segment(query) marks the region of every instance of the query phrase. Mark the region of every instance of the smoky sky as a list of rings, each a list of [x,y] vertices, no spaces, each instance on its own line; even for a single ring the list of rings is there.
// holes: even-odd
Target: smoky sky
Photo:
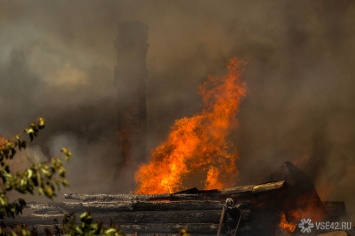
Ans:
[[[68,168],[72,192],[124,192],[134,189],[133,182],[125,182],[115,179],[120,161],[117,155],[117,105],[123,98],[118,94],[114,84],[114,68],[116,61],[114,42],[117,32],[117,23],[124,21],[141,21],[149,27],[147,63],[148,75],[146,81],[148,126],[147,145],[150,150],[164,140],[174,120],[197,113],[202,107],[198,92],[199,85],[205,81],[208,74],[222,74],[229,58],[236,57],[248,62],[242,76],[247,85],[247,96],[243,101],[238,115],[239,125],[230,138],[238,148],[240,157],[238,163],[240,174],[237,183],[242,184],[259,182],[288,159],[309,175],[326,198],[332,200],[346,200],[349,211],[355,212],[354,194],[355,112],[354,104],[355,40],[355,3],[351,1],[298,1],[284,0],[266,1],[262,0],[248,1],[181,1],[161,0],[133,1],[37,1],[1,1],[0,6],[0,133],[8,135],[15,134],[38,116],[47,118],[47,127],[33,145],[41,145],[41,151],[45,156],[57,154],[62,145],[73,150],[74,157]],[[130,177],[135,170],[127,170]]]

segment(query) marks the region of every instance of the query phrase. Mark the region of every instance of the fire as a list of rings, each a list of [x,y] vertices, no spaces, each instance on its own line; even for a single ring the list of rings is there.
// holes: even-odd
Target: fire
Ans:
[[[324,215],[323,209],[319,206],[317,206],[317,203],[313,200],[307,199],[309,200],[301,199],[299,200],[298,201],[298,209],[295,209],[287,212],[287,215],[294,220],[297,221],[304,218],[311,218],[312,220],[319,221],[323,220],[325,216]]]
[[[284,235],[290,235],[295,229],[298,223],[303,219],[310,219],[313,221],[321,221],[325,219],[324,211],[323,211],[322,207],[319,203],[315,197],[310,195],[310,196],[299,198],[294,202],[292,204],[291,208],[292,209],[285,207],[280,215],[280,220],[279,227],[281,231],[282,231]]]
[[[297,224],[295,223],[291,223],[293,222],[289,223],[286,219],[286,216],[284,212],[281,212],[280,217],[280,221],[279,225],[280,229],[284,230],[285,231],[287,232],[285,233],[291,233],[295,231]]]
[[[136,193],[156,194],[157,193],[171,193],[184,189],[186,180],[196,175],[202,176],[204,187],[208,189],[217,188],[221,188],[233,184],[238,174],[236,163],[238,156],[236,151],[232,144],[226,139],[230,133],[237,125],[236,114],[242,98],[246,95],[245,83],[240,81],[240,67],[242,63],[235,58],[229,61],[226,75],[222,76],[209,76],[208,80],[200,87],[199,92],[202,98],[203,104],[203,110],[194,116],[188,118],[186,117],[176,120],[168,136],[167,140],[154,149],[151,154],[149,163],[142,165],[136,173],[135,178],[138,185]]]

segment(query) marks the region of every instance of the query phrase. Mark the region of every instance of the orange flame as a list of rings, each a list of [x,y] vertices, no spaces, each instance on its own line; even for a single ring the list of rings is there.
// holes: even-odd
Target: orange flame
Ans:
[[[323,220],[325,216],[323,210],[317,203],[314,199],[299,199],[297,203],[299,205],[298,209],[291,210],[287,212],[287,215],[295,221],[298,221],[304,218],[310,218],[315,221],[319,221]]]
[[[294,222],[299,222],[303,219],[310,219],[313,221],[321,221],[325,219],[324,211],[322,207],[314,196],[311,195],[299,198],[290,207],[294,209],[288,209],[284,208],[284,210],[280,215],[280,220],[279,227],[283,234],[284,235],[290,235],[295,229],[298,224]]]
[[[240,82],[240,62],[235,58],[230,60],[227,67],[228,71],[226,75],[215,77],[209,76],[208,81],[201,86],[199,91],[202,98],[204,107],[202,111],[194,116],[189,118],[186,117],[175,121],[167,140],[152,151],[149,163],[142,165],[136,173],[135,178],[138,185],[136,193],[142,193],[151,194],[176,192],[185,188],[186,180],[193,177],[194,175],[205,176],[204,187],[208,189],[215,188],[221,188],[233,184],[238,174],[235,162],[238,156],[231,143],[227,141],[227,138],[233,128],[236,128],[237,121],[235,117],[242,97],[246,95],[245,83]]]
[[[291,233],[295,231],[297,225],[296,223],[292,223],[291,221],[291,223],[286,220],[286,216],[284,212],[281,212],[280,217],[280,221],[279,225],[280,229],[285,230],[283,231],[287,231],[284,233]]]

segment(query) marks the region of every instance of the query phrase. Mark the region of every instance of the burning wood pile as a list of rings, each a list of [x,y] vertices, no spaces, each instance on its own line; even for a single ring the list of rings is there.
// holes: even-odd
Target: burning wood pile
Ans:
[[[212,77],[200,87],[204,107],[201,112],[190,118],[183,118],[175,122],[167,139],[152,152],[149,162],[139,167],[135,175],[138,186],[136,194],[117,194],[113,195],[103,194],[92,195],[82,194],[66,194],[65,198],[69,201],[44,204],[33,203],[27,205],[33,211],[30,215],[4,220],[4,224],[25,224],[29,227],[35,226],[42,233],[44,228],[60,231],[64,213],[75,213],[90,212],[95,220],[101,220],[105,224],[113,223],[119,226],[122,233],[129,234],[176,234],[182,229],[188,229],[192,235],[234,235],[263,236],[302,235],[306,232],[309,236],[320,234],[311,222],[339,221],[346,217],[344,202],[322,202],[312,182],[305,174],[287,161],[262,184],[226,188],[234,185],[238,174],[236,163],[238,153],[228,139],[231,130],[237,126],[236,114],[241,100],[245,95],[245,84],[239,80],[239,61],[233,58],[227,67],[228,71],[225,76]],[[205,190],[194,188],[180,191],[190,185],[193,179],[204,180],[199,182]]]
[[[61,222],[65,213],[74,212],[89,212],[93,215],[94,219],[100,219],[106,224],[111,222],[120,225],[120,230],[125,233],[156,233],[173,234],[178,233],[180,229],[186,228],[193,234],[204,234],[208,235],[212,234],[232,232],[236,229],[240,232],[249,232],[252,228],[252,209],[258,211],[258,204],[253,205],[253,203],[265,201],[265,205],[270,200],[271,192],[278,193],[284,191],[285,187],[285,181],[280,181],[261,185],[249,186],[244,186],[221,190],[210,190],[200,191],[196,189],[190,189],[179,193],[169,194],[141,195],[131,194],[118,194],[114,195],[102,194],[95,195],[77,194],[67,194],[65,198],[78,201],[74,202],[55,202],[47,204],[40,204],[32,203],[28,205],[33,211],[32,215],[19,217],[6,223],[21,224],[25,224],[30,227],[34,226],[40,229],[45,227],[53,228],[53,222]]]
[[[10,220],[6,220],[5,224],[25,224],[30,227],[35,226],[40,231],[46,227],[50,229],[60,228],[64,213],[77,212],[90,212],[94,219],[102,220],[104,224],[112,223],[120,226],[120,230],[126,234],[176,234],[182,229],[188,229],[194,235],[273,235],[302,235],[297,225],[302,218],[309,218],[313,220],[324,220],[328,219],[337,220],[345,216],[345,207],[343,202],[321,202],[312,183],[303,173],[287,161],[282,167],[269,177],[270,182],[258,185],[241,186],[219,190],[199,190],[194,188],[171,194],[117,194],[113,195],[105,194],[66,194],[65,198],[69,201],[44,204],[31,203],[27,206],[34,211],[29,215]]]

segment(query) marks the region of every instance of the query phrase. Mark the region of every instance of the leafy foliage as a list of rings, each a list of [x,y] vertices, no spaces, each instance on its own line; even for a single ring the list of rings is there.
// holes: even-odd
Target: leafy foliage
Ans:
[[[103,228],[102,223],[103,222],[100,222],[94,223],[91,214],[87,212],[85,212],[80,215],[80,224],[78,225],[75,224],[75,215],[73,214],[65,215],[64,218],[63,223],[63,227],[64,235],[67,236],[71,235],[76,236],[85,235],[89,236],[90,235],[113,236],[120,236],[122,235],[118,230],[113,227],[112,226],[107,229]]]
[[[17,152],[27,148],[27,142],[20,136],[24,135],[22,134],[10,139],[4,139],[0,137],[0,219],[7,217],[15,217],[20,214],[26,205],[26,201],[21,198],[11,202],[7,196],[11,190],[24,195],[37,193],[51,199],[55,196],[57,191],[61,188],[69,185],[66,176],[66,171],[63,165],[63,158],[51,158],[50,160],[33,164],[28,168],[20,172],[12,173],[8,164],[8,160],[12,160]],[[80,215],[80,222],[77,226],[74,214],[64,215],[62,232],[66,235],[91,235],[114,236],[122,235],[120,232],[111,226],[107,229],[103,227],[101,222],[94,223],[91,214],[86,212]],[[45,126],[45,118],[38,118],[36,123],[31,123],[29,127],[24,130],[31,143],[37,137],[39,133]],[[24,226],[18,226],[13,230],[5,232],[0,225],[0,235],[21,235],[23,236],[36,235],[35,231],[30,231]],[[64,155],[64,160],[69,161],[72,155],[70,151],[66,148],[62,148],[61,151]],[[50,236],[53,233],[47,232]]]
[[[61,186],[68,186],[68,183],[66,179],[66,172],[62,162],[62,158],[52,158],[48,161],[34,164],[25,170],[16,173],[12,173],[8,164],[7,161],[14,158],[14,156],[17,152],[27,147],[27,142],[19,134],[15,138],[5,139],[0,142],[0,218],[9,217],[14,217],[21,213],[26,204],[25,200],[21,198],[11,203],[6,195],[11,191],[15,191],[22,194],[33,194],[36,192],[51,199],[56,195],[56,191],[60,189]],[[31,123],[29,128],[27,128],[23,131],[29,136],[30,141],[32,142],[34,138],[38,136],[40,130],[42,130],[45,126],[45,118],[38,118],[36,123]],[[64,153],[66,160],[69,160],[71,154],[67,149],[63,148],[62,151]]]

